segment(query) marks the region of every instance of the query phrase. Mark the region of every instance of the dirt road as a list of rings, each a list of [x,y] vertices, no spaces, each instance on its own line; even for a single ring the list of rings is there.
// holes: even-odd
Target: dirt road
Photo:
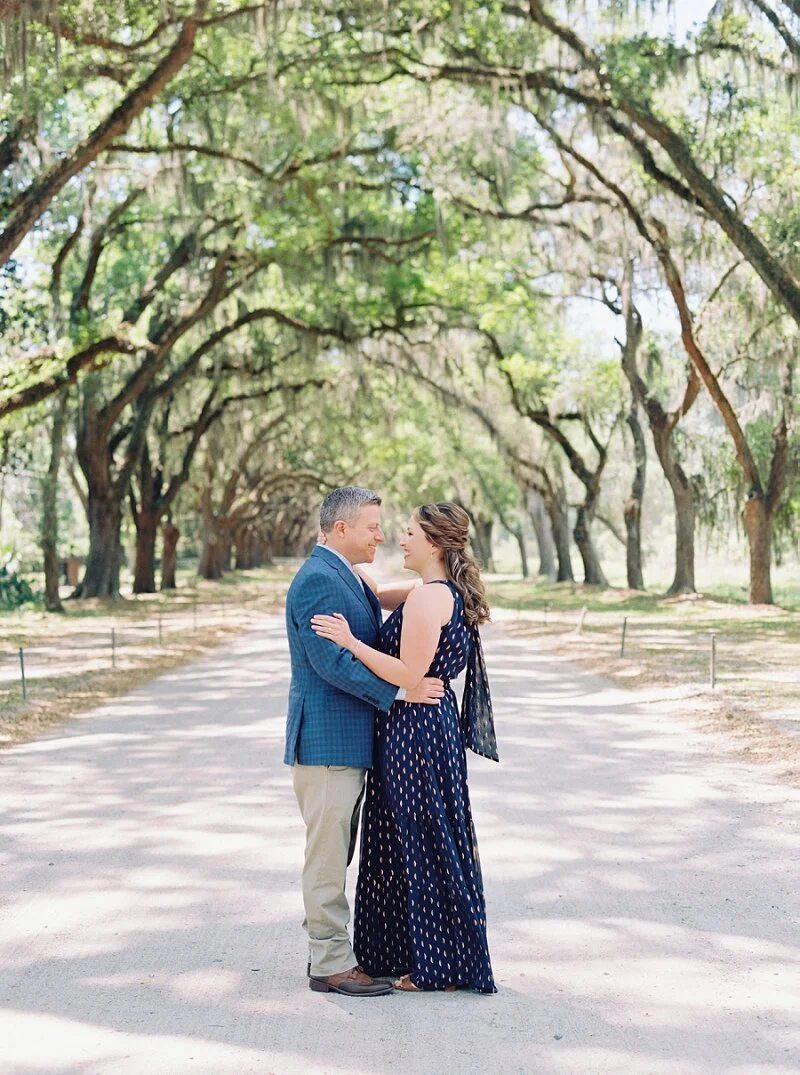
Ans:
[[[299,880],[303,834],[282,753],[288,663],[281,621],[273,617],[229,648],[80,718],[47,739],[0,753],[0,1072],[4,1075],[310,1075],[422,1075],[496,1072],[500,1075],[786,1075],[800,1071],[800,794],[721,752],[713,738],[626,693],[494,628],[487,633],[487,658],[495,695],[502,765],[475,759],[471,766],[473,799],[487,893],[491,946],[500,992],[496,995],[401,995],[358,1001],[314,995],[307,989]]]

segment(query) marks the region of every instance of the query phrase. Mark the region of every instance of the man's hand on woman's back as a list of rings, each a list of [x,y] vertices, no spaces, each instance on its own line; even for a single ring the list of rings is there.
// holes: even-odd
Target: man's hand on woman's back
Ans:
[[[437,704],[444,694],[444,685],[440,679],[432,677],[425,677],[413,688],[407,689],[405,699],[405,703]]]

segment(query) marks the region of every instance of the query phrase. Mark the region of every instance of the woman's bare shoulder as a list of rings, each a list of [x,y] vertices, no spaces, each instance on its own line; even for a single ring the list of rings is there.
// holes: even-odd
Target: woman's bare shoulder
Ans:
[[[444,624],[451,617],[454,604],[454,598],[449,586],[434,583],[430,583],[415,588],[408,596],[405,603],[405,614],[420,617],[437,616]]]

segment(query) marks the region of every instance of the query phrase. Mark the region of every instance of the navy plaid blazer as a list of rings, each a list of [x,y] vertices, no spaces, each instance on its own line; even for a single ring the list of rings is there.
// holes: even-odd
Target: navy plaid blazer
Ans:
[[[367,768],[372,767],[375,709],[388,710],[397,695],[398,688],[377,677],[348,651],[313,632],[310,621],[313,615],[340,613],[346,617],[355,636],[372,648],[380,645],[381,610],[378,600],[336,555],[318,545],[295,576],[287,594],[286,621],[291,661],[291,677],[284,762],[288,764],[328,765]]]

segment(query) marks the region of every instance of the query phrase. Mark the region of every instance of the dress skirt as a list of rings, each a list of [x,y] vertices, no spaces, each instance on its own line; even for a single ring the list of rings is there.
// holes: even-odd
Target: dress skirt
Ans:
[[[355,906],[354,949],[360,965],[372,976],[410,973],[413,984],[426,991],[454,985],[484,993],[496,993],[487,942],[485,905],[479,859],[467,787],[467,767],[456,699],[450,687],[437,706],[395,703],[378,725],[374,766],[368,778],[363,818],[360,865]]]

